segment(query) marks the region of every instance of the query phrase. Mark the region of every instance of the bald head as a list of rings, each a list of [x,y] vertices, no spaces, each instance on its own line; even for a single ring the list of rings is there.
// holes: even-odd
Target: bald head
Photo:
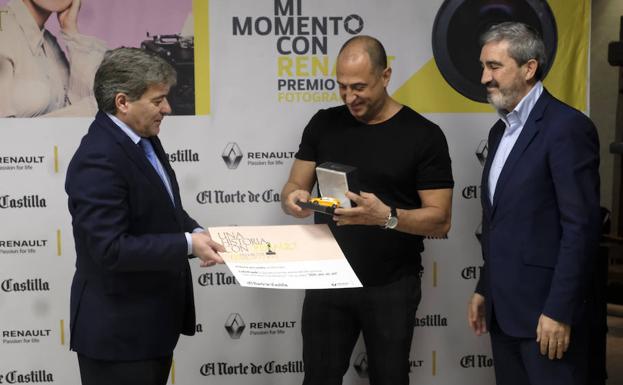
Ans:
[[[379,73],[383,71],[387,68],[387,56],[384,48],[380,41],[370,36],[364,35],[358,35],[345,42],[339,51],[338,60],[348,60],[346,61],[360,60],[362,55],[366,55],[370,62],[372,69],[375,73]]]
[[[347,41],[341,49],[337,59],[336,70],[336,80],[339,86],[340,96],[354,118],[367,124],[372,124],[384,121],[397,112],[402,107],[387,94],[387,86],[391,77],[391,68],[387,66],[387,60],[384,48],[378,40],[368,36],[357,36]]]

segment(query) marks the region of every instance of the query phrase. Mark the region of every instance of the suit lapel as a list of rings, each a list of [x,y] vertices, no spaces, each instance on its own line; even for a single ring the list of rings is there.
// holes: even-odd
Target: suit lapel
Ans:
[[[482,175],[481,186],[481,198],[483,205],[486,209],[491,209],[491,202],[489,198],[489,187],[488,183],[490,170],[492,162],[500,142],[504,131],[504,123],[500,120],[498,120],[491,130],[491,133],[488,142],[488,148],[487,155]]]
[[[542,94],[530,113],[527,120],[502,169],[496,185],[496,190],[493,201],[492,208],[492,216],[495,211],[501,196],[503,195],[504,190],[512,176],[513,170],[521,158],[526,149],[538,132],[540,128],[539,122],[541,119],[547,105],[552,98],[544,89]]]
[[[175,204],[174,209],[177,222],[183,227],[183,221],[182,210],[177,209],[182,207],[181,200],[177,183],[174,172],[171,167],[163,147],[158,137],[151,137],[151,141],[155,152],[169,178],[171,188]],[[165,191],[170,202],[170,197],[167,192],[165,187]]]
[[[172,208],[171,199],[162,180],[147,158],[140,146],[136,144],[104,113],[100,111],[97,113],[96,120],[99,120],[102,124],[115,139],[130,159],[140,170],[147,178],[157,191],[164,196]],[[172,179],[167,162],[163,162],[158,152],[156,152],[170,177]],[[163,152],[159,140],[157,147]],[[175,198],[177,206],[177,198]],[[154,144],[153,139],[151,144]],[[174,197],[176,197],[175,192]]]
[[[160,141],[158,137],[153,137],[151,140],[155,151],[158,158],[169,178],[170,183],[175,204],[176,208],[177,207],[181,206],[181,202],[180,198],[179,187],[176,181],[175,174],[169,162],[165,152]]]

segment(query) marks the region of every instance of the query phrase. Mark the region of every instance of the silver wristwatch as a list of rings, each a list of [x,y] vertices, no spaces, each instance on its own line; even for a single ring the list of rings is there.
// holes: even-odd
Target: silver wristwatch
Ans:
[[[398,223],[397,209],[394,207],[390,207],[390,213],[387,218],[386,222],[383,227],[385,228],[383,229],[394,229],[397,227]]]

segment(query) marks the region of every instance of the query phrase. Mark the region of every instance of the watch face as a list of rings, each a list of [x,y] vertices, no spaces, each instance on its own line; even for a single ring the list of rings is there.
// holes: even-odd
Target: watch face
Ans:
[[[396,228],[396,227],[398,223],[398,218],[394,216],[390,216],[392,217],[389,217],[385,228],[392,229]]]

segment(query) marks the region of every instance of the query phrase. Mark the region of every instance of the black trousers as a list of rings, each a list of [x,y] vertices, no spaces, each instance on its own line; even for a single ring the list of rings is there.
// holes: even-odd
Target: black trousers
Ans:
[[[507,335],[499,326],[494,317],[492,317],[492,324],[490,328],[490,333],[497,385],[587,385],[588,347],[588,333],[584,325],[579,327],[571,327],[571,342],[569,348],[562,359],[550,360],[547,356],[541,355],[539,345],[534,338],[519,338]]]
[[[140,361],[105,361],[93,359],[78,354],[78,358],[82,385],[166,385],[172,361],[172,356],[159,359]]]
[[[415,315],[421,296],[421,286],[419,276],[411,275],[390,284],[382,286],[347,289],[308,290],[305,297],[302,316],[303,356],[305,372],[303,385],[342,385],[342,377],[348,369],[352,352],[361,331],[366,346],[369,381],[373,385],[409,385],[409,357],[414,327]]]

